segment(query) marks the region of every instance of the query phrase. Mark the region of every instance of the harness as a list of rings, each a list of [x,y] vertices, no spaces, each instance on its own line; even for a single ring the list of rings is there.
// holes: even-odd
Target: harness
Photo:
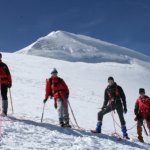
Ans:
[[[113,98],[112,92],[108,89],[107,88],[107,93],[109,97],[109,101],[111,104],[114,100],[115,102],[114,96]],[[120,95],[119,91],[117,87],[117,84],[115,87],[115,93],[114,93],[116,97],[120,97]]]
[[[51,87],[53,86],[51,85],[54,85],[54,87],[58,87],[58,86],[62,81],[62,79],[58,77],[58,82],[53,83],[53,79],[51,78],[49,79],[50,83]],[[59,90],[54,90],[51,88],[52,90],[52,95],[55,95],[57,92],[59,96],[61,96],[60,93],[60,92],[65,91],[63,89]]]
[[[150,106],[148,106],[148,105],[144,103],[140,97],[141,100],[138,100],[139,104],[142,108],[138,110],[140,110],[140,112],[149,113],[150,113]],[[149,104],[150,105],[150,101]]]

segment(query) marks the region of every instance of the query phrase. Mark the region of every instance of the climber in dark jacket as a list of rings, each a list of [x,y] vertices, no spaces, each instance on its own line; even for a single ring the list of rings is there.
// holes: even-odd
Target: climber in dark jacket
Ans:
[[[121,88],[122,87],[116,84],[118,83],[114,82],[114,78],[113,77],[109,77],[108,80],[108,85],[106,89],[105,88],[104,98],[104,102],[101,110],[98,114],[98,121],[97,126],[95,132],[97,133],[101,133],[101,129],[103,117],[104,115],[112,111],[116,110],[118,114],[120,121],[121,125],[121,129],[123,133],[123,137],[126,138],[128,138],[127,130],[126,128],[126,124],[123,113],[127,113],[126,99],[123,89]]]

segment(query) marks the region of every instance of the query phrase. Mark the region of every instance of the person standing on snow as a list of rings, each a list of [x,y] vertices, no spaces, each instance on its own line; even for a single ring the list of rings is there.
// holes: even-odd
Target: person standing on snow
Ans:
[[[51,73],[51,77],[50,78],[46,80],[46,91],[45,98],[43,102],[46,103],[47,100],[50,95],[50,98],[54,98],[54,105],[55,109],[58,109],[59,122],[61,127],[71,127],[69,123],[69,118],[68,107],[68,103],[69,91],[68,87],[64,81],[64,80],[57,76],[58,72],[55,68],[54,68]]]
[[[123,111],[125,113],[127,113],[126,100],[126,98],[123,90],[120,86],[115,83],[117,82],[114,82],[114,78],[113,77],[109,77],[108,80],[108,85],[106,89],[105,90],[104,97],[104,101],[102,109],[98,114],[98,120],[96,128],[94,131],[96,133],[101,133],[101,129],[103,117],[104,115],[112,111],[116,110],[118,114],[120,120],[122,133],[123,133],[123,137],[128,139],[127,129],[126,128],[126,123],[123,115]]]
[[[2,61],[2,55],[0,52],[0,83],[2,102],[2,111],[1,116],[7,116],[8,105],[8,101],[7,94],[8,88],[11,88],[12,84],[12,81],[10,72],[8,66],[4,63]]]
[[[139,90],[139,95],[140,95],[138,99],[136,100],[134,112],[136,116],[135,121],[137,121],[137,130],[138,138],[140,142],[144,142],[142,135],[142,129],[143,121],[146,120],[147,126],[149,130],[149,134],[150,132],[150,99],[149,97],[145,95],[145,89],[141,88]]]

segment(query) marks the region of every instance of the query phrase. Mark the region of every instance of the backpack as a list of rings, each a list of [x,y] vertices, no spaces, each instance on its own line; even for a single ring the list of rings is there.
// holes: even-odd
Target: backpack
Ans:
[[[150,98],[147,96],[146,96],[142,99],[140,98],[137,100],[140,113],[142,113],[143,118],[146,119],[149,117],[150,117]]]

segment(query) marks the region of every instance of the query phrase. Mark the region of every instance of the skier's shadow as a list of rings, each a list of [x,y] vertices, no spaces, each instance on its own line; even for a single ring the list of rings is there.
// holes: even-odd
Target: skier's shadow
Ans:
[[[87,137],[85,136],[97,137],[101,139],[111,140],[112,141],[116,143],[117,144],[119,143],[123,145],[128,145],[134,148],[137,148],[149,150],[144,146],[140,145],[136,143],[131,142],[133,141],[122,140],[118,141],[116,137],[114,137],[104,134],[94,134],[90,132],[84,131],[82,131],[78,129],[62,128],[56,125],[55,125],[48,123],[43,123],[34,121],[27,119],[19,119],[13,116],[10,116],[8,117],[14,121],[21,122],[29,125],[33,125],[35,126],[44,128],[51,131],[55,131],[68,135],[72,135],[76,137]],[[143,143],[146,145],[149,145],[145,143]]]

